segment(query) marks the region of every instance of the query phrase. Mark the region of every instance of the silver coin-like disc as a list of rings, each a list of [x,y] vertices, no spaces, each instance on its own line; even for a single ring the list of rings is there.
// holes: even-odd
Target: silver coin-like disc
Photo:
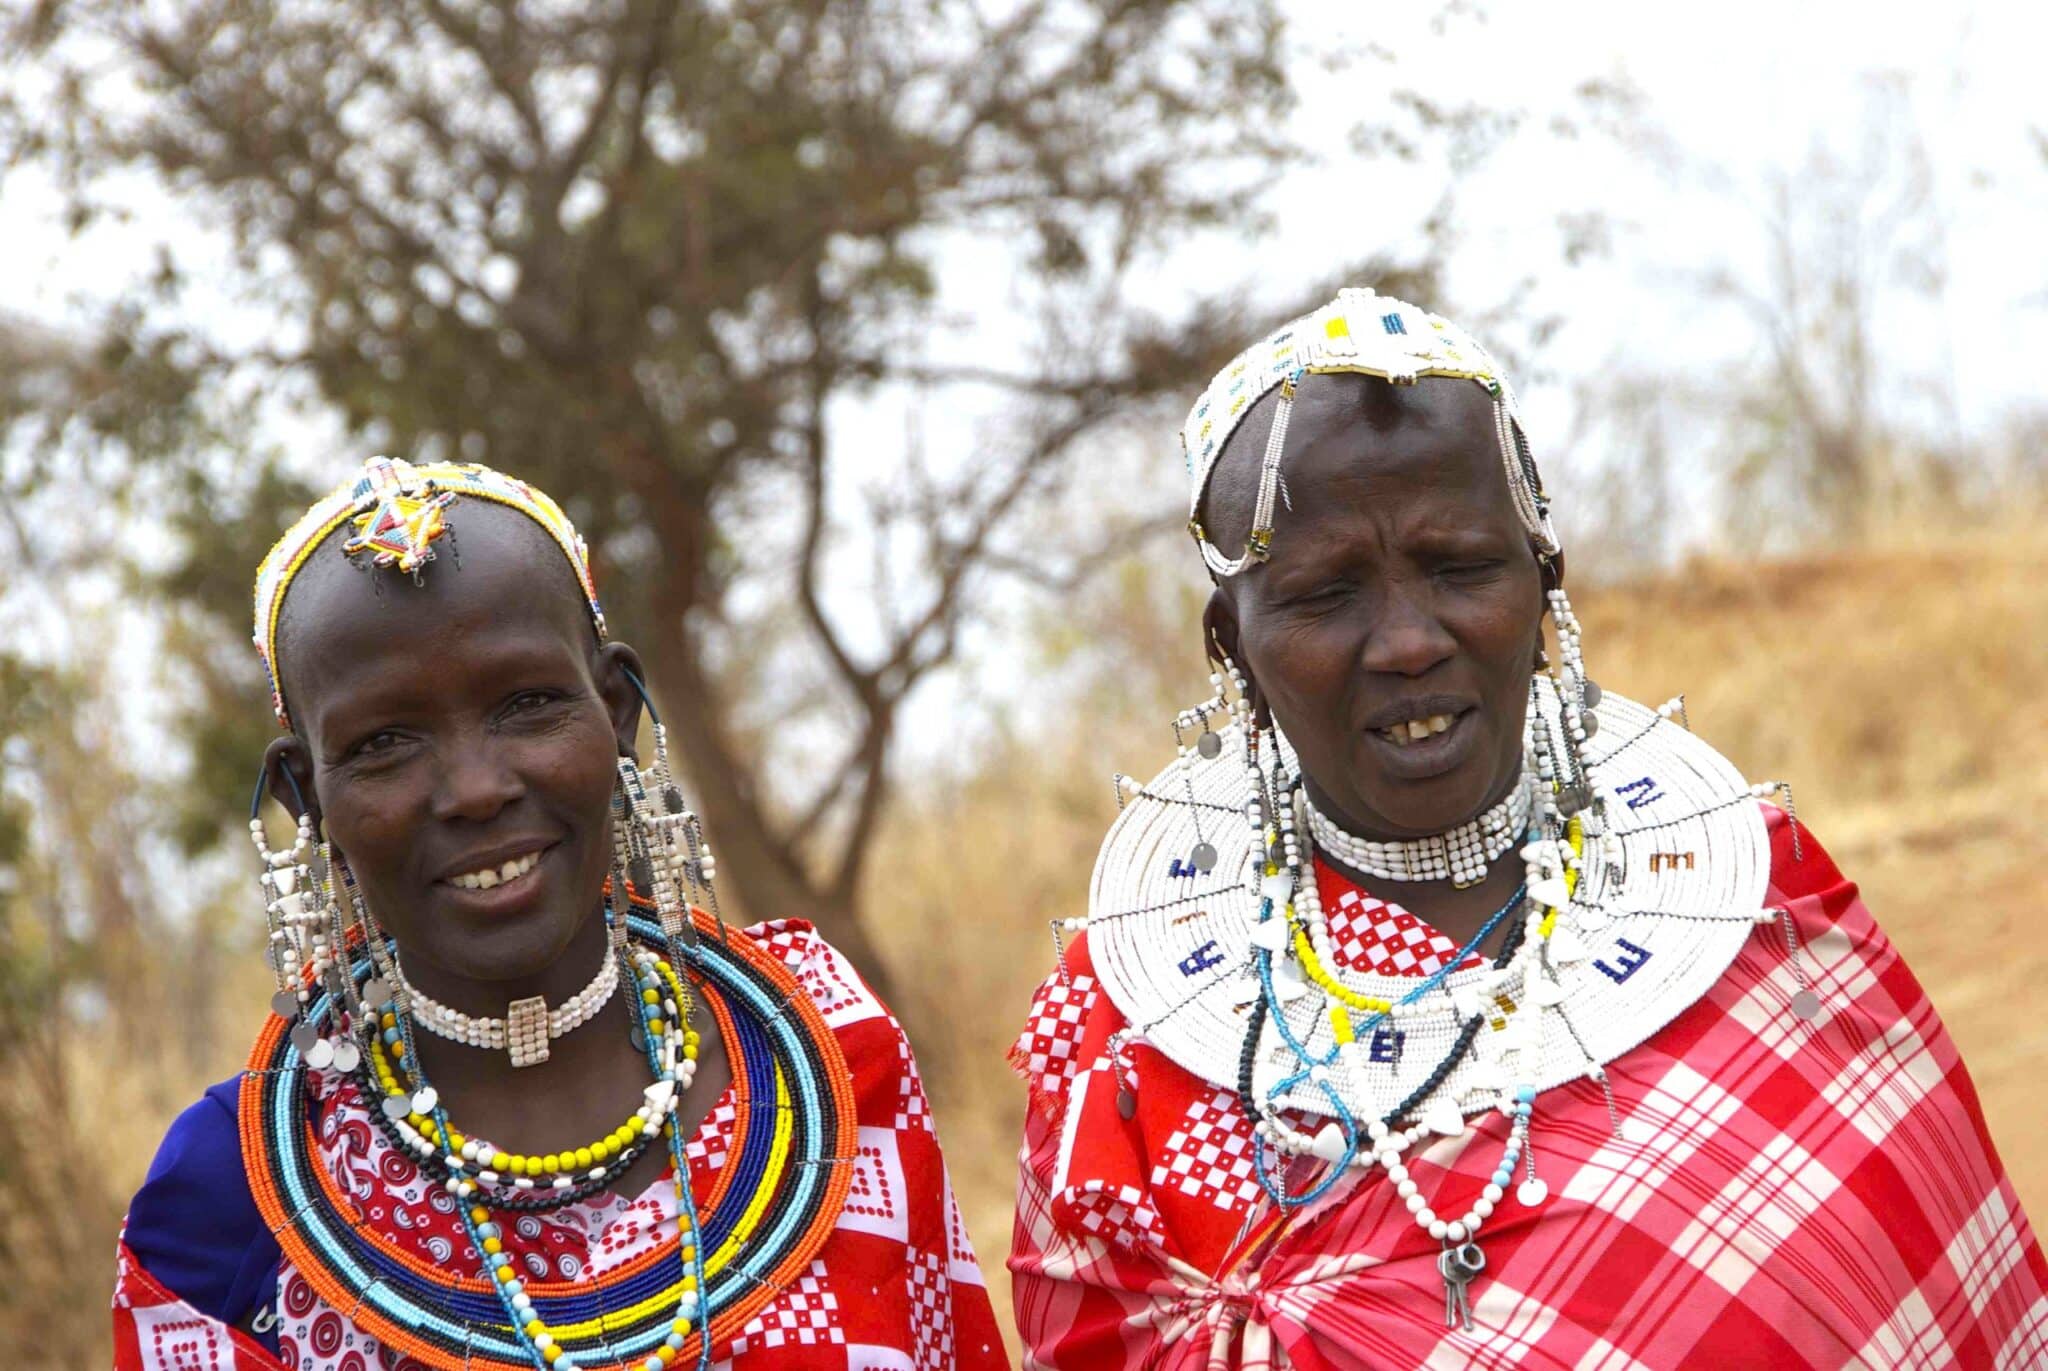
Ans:
[[[392,998],[388,983],[379,975],[371,978],[365,983],[362,994],[364,1002],[373,1008],[383,1008]]]
[[[300,1005],[296,993],[290,990],[282,990],[273,995],[270,1004],[272,1012],[280,1017],[290,1018],[297,1014]]]
[[[386,1095],[383,1101],[382,1108],[387,1117],[395,1121],[406,1118],[411,1111],[410,1099],[403,1094]]]
[[[411,1096],[412,1111],[424,1115],[431,1115],[438,1102],[438,1097],[432,1086],[420,1088]]]
[[[1819,1017],[1822,1007],[1819,997],[1810,989],[1801,989],[1793,995],[1790,1006],[1794,1015],[1804,1020],[1812,1021]]]
[[[360,1063],[360,1050],[352,1039],[344,1038],[334,1043],[332,1049],[332,1065],[335,1070],[345,1073],[352,1073]]]
[[[1196,844],[1191,854],[1193,864],[1198,871],[1206,873],[1214,869],[1218,860],[1217,849],[1207,841]]]
[[[293,1047],[302,1057],[310,1052],[320,1039],[317,1029],[310,1023],[301,1021],[291,1029],[290,1040]]]
[[[331,1066],[334,1060],[334,1045],[329,1039],[322,1037],[317,1039],[304,1054],[304,1059],[307,1066],[316,1070],[323,1070]]]
[[[1206,759],[1214,759],[1220,755],[1222,748],[1221,738],[1214,731],[1205,731],[1198,740],[1197,747],[1201,756]]]

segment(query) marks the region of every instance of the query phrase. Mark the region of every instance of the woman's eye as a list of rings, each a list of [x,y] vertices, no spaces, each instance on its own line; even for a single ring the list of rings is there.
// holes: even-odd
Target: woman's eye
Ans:
[[[1481,561],[1477,562],[1455,563],[1440,568],[1439,574],[1458,580],[1476,580],[1493,576],[1498,572],[1502,564],[1496,561]]]
[[[390,751],[397,747],[403,740],[397,733],[387,730],[373,734],[357,743],[351,752],[351,756],[362,757],[371,756]]]
[[[516,696],[508,703],[508,712],[522,712],[545,706],[558,698],[554,693],[545,691],[526,691]]]
[[[1315,606],[1333,603],[1346,595],[1350,588],[1349,583],[1342,581],[1329,581],[1309,588],[1289,597],[1288,603],[1299,606]]]

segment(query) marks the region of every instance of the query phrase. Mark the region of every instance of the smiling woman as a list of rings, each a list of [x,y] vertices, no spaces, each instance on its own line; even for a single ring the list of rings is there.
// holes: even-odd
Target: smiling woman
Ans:
[[[887,1011],[810,926],[788,919],[739,932],[717,921],[711,856],[668,771],[663,727],[645,773],[635,751],[645,698],[635,651],[609,639],[581,540],[556,504],[526,484],[476,465],[422,467],[376,459],[288,531],[258,572],[255,629],[285,733],[266,752],[263,784],[297,819],[293,844],[276,852],[253,816],[277,993],[248,1065],[174,1122],[126,1222],[115,1302],[116,1364],[122,1371],[203,1368],[658,1371],[664,1367],[1001,1366],[1002,1355],[986,1293],[955,1209],[908,1047]]]
[[[1027,1366],[1152,1368],[2037,1366],[2048,1362],[2048,1269],[1997,1158],[1962,1061],[1911,974],[1774,783],[1752,785],[1685,728],[1682,697],[1653,710],[1601,692],[1587,675],[1560,547],[1511,391],[1487,353],[1449,321],[1366,290],[1349,292],[1242,353],[1199,400],[1185,427],[1192,532],[1216,583],[1203,621],[1216,694],[1175,721],[1179,758],[1148,785],[1125,785],[1090,891],[1012,1057],[1031,1088],[1011,1270]]]

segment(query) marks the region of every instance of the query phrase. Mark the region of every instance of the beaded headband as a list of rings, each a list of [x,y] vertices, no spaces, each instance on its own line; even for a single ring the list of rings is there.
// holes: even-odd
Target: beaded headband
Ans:
[[[360,474],[315,502],[273,546],[258,567],[254,588],[254,642],[270,677],[274,709],[281,726],[290,728],[276,657],[276,634],[281,608],[292,580],[329,535],[347,521],[357,530],[340,548],[345,557],[367,557],[371,566],[395,568],[418,579],[425,565],[436,558],[433,544],[448,531],[444,512],[459,496],[483,499],[518,510],[543,528],[566,557],[584,593],[599,641],[608,636],[584,541],[558,503],[534,486],[477,463],[435,463],[419,465],[380,456],[367,459]]]
[[[1517,513],[1540,556],[1550,558],[1560,550],[1537,469],[1523,433],[1512,389],[1492,356],[1457,325],[1417,307],[1366,288],[1347,288],[1332,302],[1285,325],[1240,354],[1216,376],[1190,412],[1182,430],[1183,449],[1192,488],[1188,526],[1213,574],[1231,576],[1270,554],[1276,502],[1285,498],[1279,471],[1295,390],[1304,375],[1350,373],[1377,377],[1401,386],[1428,376],[1473,380],[1494,399],[1496,430],[1503,466]],[[1281,393],[1266,445],[1251,532],[1242,553],[1230,558],[1210,542],[1199,518],[1201,502],[1219,456],[1252,405],[1277,386]]]

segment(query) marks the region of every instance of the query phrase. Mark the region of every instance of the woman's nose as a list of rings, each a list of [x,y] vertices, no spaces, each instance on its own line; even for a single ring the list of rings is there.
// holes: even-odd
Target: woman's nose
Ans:
[[[524,782],[497,749],[486,743],[472,743],[443,753],[434,801],[434,815],[441,820],[488,821],[525,793]]]
[[[1423,675],[1455,653],[1456,641],[1436,615],[1423,588],[1396,585],[1379,598],[1376,617],[1361,650],[1361,664],[1366,670],[1412,677]]]

